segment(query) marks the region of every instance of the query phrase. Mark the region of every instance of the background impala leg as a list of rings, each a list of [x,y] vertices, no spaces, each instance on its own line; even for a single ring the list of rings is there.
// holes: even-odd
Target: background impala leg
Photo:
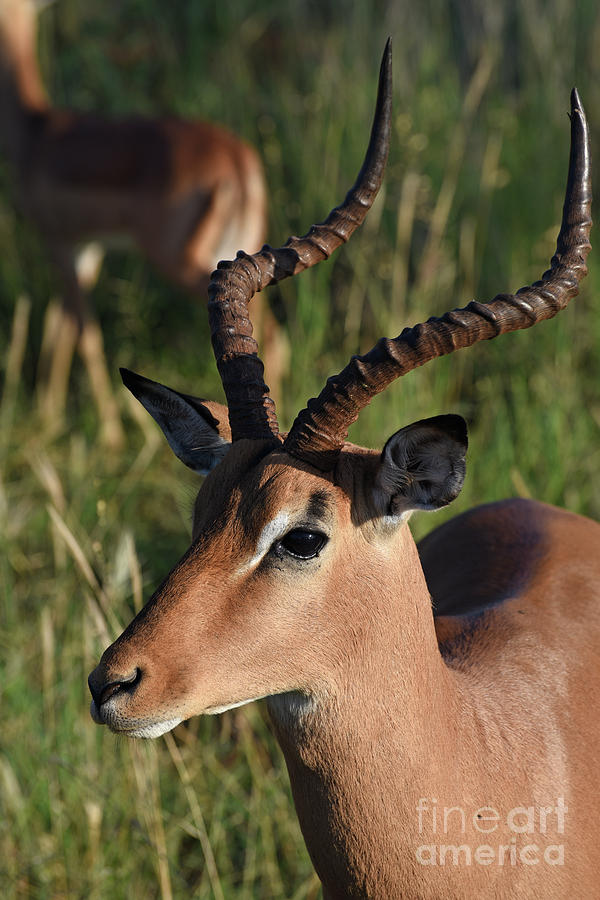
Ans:
[[[79,329],[76,321],[66,310],[62,301],[52,297],[47,306],[44,321],[42,341],[37,373],[37,387],[38,405],[44,425],[48,432],[55,433],[64,425],[64,419],[67,391],[73,356],[77,344]]]
[[[84,324],[79,340],[78,349],[86,367],[101,423],[101,439],[104,444],[113,449],[118,449],[124,445],[124,435],[119,412],[109,376],[104,351],[102,333],[96,318],[89,317]]]
[[[46,317],[40,362],[39,379],[40,408],[45,422],[54,429],[58,428],[64,419],[69,378],[74,350],[77,349],[85,365],[101,424],[101,439],[106,446],[117,449],[123,445],[124,436],[117,404],[113,392],[107,368],[100,327],[88,303],[85,289],[93,287],[103,258],[98,244],[88,245],[76,258],[71,248],[53,248],[52,256],[62,276],[64,294],[62,305],[50,304]]]
[[[87,301],[87,292],[91,291],[97,282],[104,255],[103,247],[97,242],[91,242],[79,250],[75,260],[76,279],[83,304],[83,321],[78,348],[87,370],[92,390],[101,421],[101,435],[103,443],[108,447],[119,449],[124,445],[124,436],[117,403],[112,388],[104,351],[102,331]]]

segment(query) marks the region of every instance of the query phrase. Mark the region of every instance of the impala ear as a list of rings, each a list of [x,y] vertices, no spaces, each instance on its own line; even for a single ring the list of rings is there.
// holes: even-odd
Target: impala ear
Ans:
[[[228,451],[231,441],[227,407],[217,403],[206,401],[178,392],[121,367],[120,372],[125,385],[153,417],[164,433],[170,446],[179,459],[196,473],[206,475],[221,461]]]
[[[401,517],[415,510],[433,510],[443,507],[456,498],[462,487],[466,471],[465,456],[468,443],[466,422],[458,415],[445,415],[422,420],[405,427],[390,437],[382,452],[375,482],[375,500],[383,516]]]

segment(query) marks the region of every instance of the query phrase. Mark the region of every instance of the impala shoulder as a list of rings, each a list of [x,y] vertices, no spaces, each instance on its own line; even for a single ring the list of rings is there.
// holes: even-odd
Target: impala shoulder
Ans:
[[[561,511],[537,502],[517,498],[479,506],[451,520],[433,531],[419,543],[418,549],[436,615],[460,615],[476,613],[523,593],[530,586],[552,549],[555,521],[562,516]]]
[[[436,616],[460,616],[478,614],[507,601],[528,595],[528,603],[548,607],[558,597],[561,603],[565,579],[585,577],[585,568],[579,562],[587,557],[587,569],[598,571],[597,549],[600,544],[600,525],[582,516],[536,501],[515,498],[477,507],[440,526],[419,543],[418,549]]]

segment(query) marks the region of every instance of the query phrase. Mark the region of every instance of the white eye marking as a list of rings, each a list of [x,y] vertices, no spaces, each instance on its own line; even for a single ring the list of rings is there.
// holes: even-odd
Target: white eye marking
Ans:
[[[273,543],[285,535],[289,528],[289,515],[285,512],[280,512],[277,516],[263,527],[256,546],[256,551],[253,557],[244,564],[238,570],[238,575],[244,574],[256,567],[269,550]]]

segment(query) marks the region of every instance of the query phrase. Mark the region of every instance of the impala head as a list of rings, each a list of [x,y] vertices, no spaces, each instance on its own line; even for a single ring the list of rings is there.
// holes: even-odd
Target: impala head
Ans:
[[[572,96],[572,148],[562,227],[550,269],[539,282],[512,295],[501,294],[485,305],[474,302],[377,344],[366,356],[354,358],[297,417],[288,435],[281,437],[247,312],[254,292],[326,259],[361,224],[381,184],[388,151],[391,111],[391,48],[387,45],[382,64],[377,105],[367,156],[356,182],[343,204],[301,238],[290,238],[286,245],[220,264],[209,288],[209,312],[214,350],[228,403],[227,408],[182,394],[124,370],[124,381],[161,427],[172,449],[187,466],[206,476],[195,503],[192,546],[138,616],[107,651],[89,679],[94,719],[130,736],[155,737],[194,714],[220,711],[260,697],[296,692],[313,699],[334,683],[349,641],[360,644],[364,630],[386,626],[378,611],[391,575],[400,586],[397,604],[409,599],[416,552],[405,524],[412,510],[441,508],[457,496],[465,476],[466,425],[458,415],[439,416],[403,427],[389,438],[382,451],[365,450],[346,443],[347,429],[370,399],[395,379],[432,358],[552,316],[576,295],[588,252],[590,190],[588,137],[584,114],[576,92]]]

